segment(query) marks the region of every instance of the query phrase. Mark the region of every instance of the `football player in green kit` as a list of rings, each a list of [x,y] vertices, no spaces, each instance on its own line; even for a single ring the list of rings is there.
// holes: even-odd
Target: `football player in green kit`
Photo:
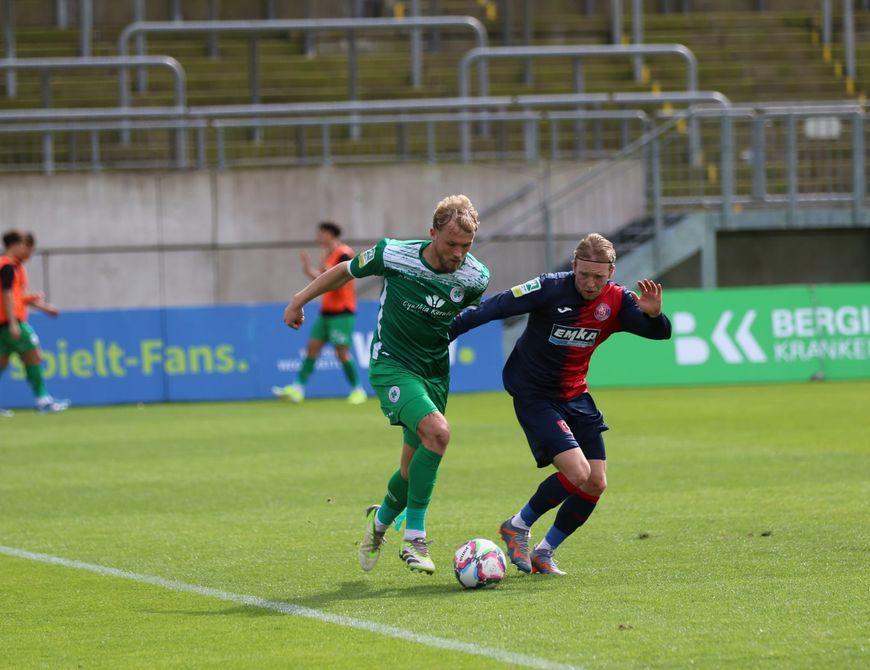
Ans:
[[[411,569],[431,574],[435,570],[426,539],[425,517],[441,461],[450,440],[450,427],[444,415],[449,385],[449,329],[454,317],[465,307],[477,303],[489,284],[489,270],[469,253],[479,224],[476,210],[467,196],[455,195],[443,199],[436,208],[428,240],[401,241],[385,238],[373,247],[325,272],[295,295],[284,311],[284,322],[297,330],[304,320],[303,305],[357,277],[380,276],[384,278],[376,329],[372,339],[369,378],[380,400],[381,409],[392,425],[402,426],[404,437],[399,468],[389,479],[383,503],[367,508],[365,533],[359,548],[359,562],[365,572],[375,568],[387,529],[402,511],[406,511],[406,528],[399,555]]]

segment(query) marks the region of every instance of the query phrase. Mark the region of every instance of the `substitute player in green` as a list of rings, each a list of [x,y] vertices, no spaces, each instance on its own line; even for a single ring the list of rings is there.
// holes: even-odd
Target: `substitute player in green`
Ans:
[[[388,526],[406,509],[406,528],[399,556],[412,569],[432,574],[435,570],[426,539],[425,518],[441,461],[450,440],[450,427],[445,417],[449,380],[448,330],[453,319],[464,307],[478,303],[489,282],[489,270],[469,253],[479,224],[476,209],[465,195],[454,195],[441,200],[436,208],[428,240],[400,241],[387,238],[348,262],[343,262],[324,273],[295,295],[284,311],[284,323],[297,330],[304,320],[303,305],[357,277],[384,276],[376,331],[372,338],[369,379],[380,400],[382,410],[392,425],[403,426],[403,442],[399,469],[390,477],[383,503],[367,508],[365,533],[358,552],[361,568],[369,572],[376,565]]]

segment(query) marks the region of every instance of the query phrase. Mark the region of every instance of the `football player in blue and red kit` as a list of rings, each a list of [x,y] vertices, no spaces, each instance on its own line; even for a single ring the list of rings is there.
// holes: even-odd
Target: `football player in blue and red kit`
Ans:
[[[450,331],[451,339],[489,321],[528,313],[527,327],[517,341],[503,369],[503,384],[513,399],[516,414],[539,468],[553,464],[558,471],[545,479],[525,506],[498,529],[512,563],[525,573],[563,574],[552,557],[557,547],[589,518],[606,487],[606,457],[602,432],[609,429],[587,389],[586,378],[591,355],[612,333],[624,331],[650,339],[669,340],[672,326],[662,311],[662,286],[648,278],[638,282],[639,295],[612,281],[616,257],[612,243],[597,233],[591,233],[576,246],[571,272],[546,273],[484,301],[478,308],[468,308],[455,318]],[[530,528],[545,512],[559,506],[553,525],[540,543],[529,552]]]

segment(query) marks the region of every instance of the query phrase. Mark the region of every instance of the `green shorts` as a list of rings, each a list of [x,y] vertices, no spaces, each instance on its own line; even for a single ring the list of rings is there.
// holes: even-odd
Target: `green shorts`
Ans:
[[[449,387],[449,376],[432,380],[426,379],[401,367],[387,363],[379,362],[369,367],[369,379],[379,398],[382,411],[392,425],[403,425],[404,442],[415,449],[422,444],[416,432],[419,422],[426,416],[436,411],[445,414]]]
[[[352,337],[355,315],[351,313],[346,314],[328,315],[321,314],[317,317],[310,333],[310,339],[331,343],[335,347],[350,347],[352,342]]]
[[[14,341],[10,335],[8,324],[0,326],[0,356],[8,356],[13,353],[20,355],[39,347],[39,340],[37,335],[29,324],[25,322],[19,322],[21,332],[19,338]]]

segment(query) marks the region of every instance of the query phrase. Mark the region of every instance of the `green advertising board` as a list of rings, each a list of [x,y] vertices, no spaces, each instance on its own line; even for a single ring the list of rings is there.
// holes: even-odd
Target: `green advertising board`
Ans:
[[[664,311],[672,321],[673,333],[670,341],[650,341],[625,333],[616,333],[598,350],[590,365],[589,380],[591,389],[615,386],[764,382],[807,380],[815,378],[838,379],[870,378],[870,284],[837,285],[705,290],[664,290]]]

